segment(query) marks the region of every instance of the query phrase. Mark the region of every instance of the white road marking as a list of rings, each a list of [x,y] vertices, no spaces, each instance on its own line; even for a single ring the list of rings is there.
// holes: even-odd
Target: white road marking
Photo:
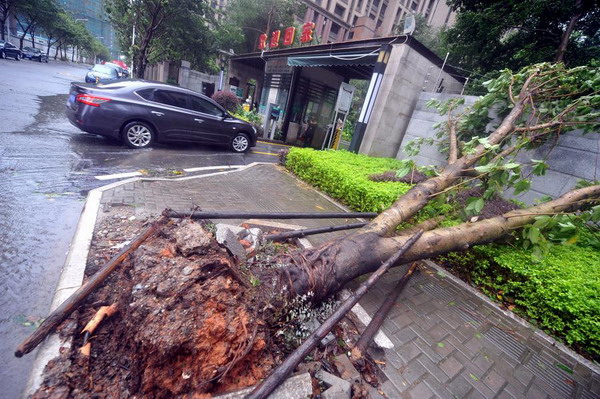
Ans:
[[[120,173],[108,175],[105,175],[95,176],[96,179],[101,180],[109,180],[134,177],[141,176],[143,176],[143,174],[139,172],[128,172],[126,173]]]

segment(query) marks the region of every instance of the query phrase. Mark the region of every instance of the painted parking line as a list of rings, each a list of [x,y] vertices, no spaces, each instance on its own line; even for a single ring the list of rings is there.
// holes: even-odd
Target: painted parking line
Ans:
[[[120,173],[107,175],[103,175],[95,176],[96,179],[101,180],[108,180],[126,178],[141,176],[143,175],[142,173],[138,172],[129,172],[127,173]]]
[[[269,145],[275,145],[287,147],[291,147],[292,146],[288,145],[276,143],[269,142],[263,141],[258,140],[258,143]]]
[[[251,151],[251,153],[256,154],[261,154],[274,156],[278,156],[280,154],[275,153],[263,152],[255,151]]]

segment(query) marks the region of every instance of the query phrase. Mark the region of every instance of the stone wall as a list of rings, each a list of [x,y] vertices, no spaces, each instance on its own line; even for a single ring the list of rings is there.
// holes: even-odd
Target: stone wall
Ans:
[[[517,158],[522,164],[531,159],[547,159],[549,168],[545,176],[532,176],[532,189],[528,192],[515,197],[528,204],[533,204],[535,200],[545,195],[556,197],[561,195],[573,188],[579,180],[600,180],[600,135],[592,133],[585,135],[578,131],[573,131],[560,136],[557,142],[553,140],[532,151],[520,154]],[[433,125],[438,122],[446,120],[446,116],[440,116],[435,109],[426,107],[426,102],[433,98],[443,101],[460,96],[453,95],[423,92],[419,97],[401,146],[397,154],[396,159],[404,159],[409,158],[403,149],[410,141],[418,137],[434,138],[435,132]],[[420,154],[413,158],[418,165],[443,165],[446,159],[437,149],[437,145],[431,146],[423,145]],[[463,96],[466,104],[473,104],[477,97],[469,96]]]

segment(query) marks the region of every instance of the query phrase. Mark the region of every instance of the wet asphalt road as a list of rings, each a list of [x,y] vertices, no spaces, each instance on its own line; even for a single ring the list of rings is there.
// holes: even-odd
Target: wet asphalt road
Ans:
[[[19,343],[35,329],[35,323],[47,315],[56,284],[88,191],[113,181],[100,181],[94,176],[143,170],[152,174],[169,175],[172,171],[192,167],[245,164],[258,161],[275,162],[281,146],[261,143],[248,154],[234,154],[222,148],[193,145],[158,145],[148,150],[131,150],[114,141],[83,133],[69,124],[63,113],[70,81],[83,79],[87,67],[55,62],[45,64],[24,60],[19,62],[0,58],[0,398],[18,398],[24,390],[35,352],[17,360],[13,354]]]

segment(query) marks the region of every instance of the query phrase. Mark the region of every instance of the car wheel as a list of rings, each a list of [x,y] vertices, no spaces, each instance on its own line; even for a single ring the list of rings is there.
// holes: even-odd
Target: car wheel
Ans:
[[[39,62],[42,63],[42,58],[41,55],[38,59]]]
[[[45,58],[45,63],[48,63],[48,57]]]
[[[123,129],[123,138],[126,144],[130,147],[136,149],[147,148],[153,143],[155,136],[153,129],[148,125],[142,122],[136,122],[129,122]]]
[[[18,61],[20,61],[21,57],[20,54],[17,53],[15,56],[15,60]]]
[[[231,142],[231,147],[232,151],[239,153],[242,153],[248,150],[250,146],[250,141],[248,136],[244,133],[237,133],[233,138]]]
[[[5,57],[5,55],[3,51],[0,51],[0,59],[4,59]]]

